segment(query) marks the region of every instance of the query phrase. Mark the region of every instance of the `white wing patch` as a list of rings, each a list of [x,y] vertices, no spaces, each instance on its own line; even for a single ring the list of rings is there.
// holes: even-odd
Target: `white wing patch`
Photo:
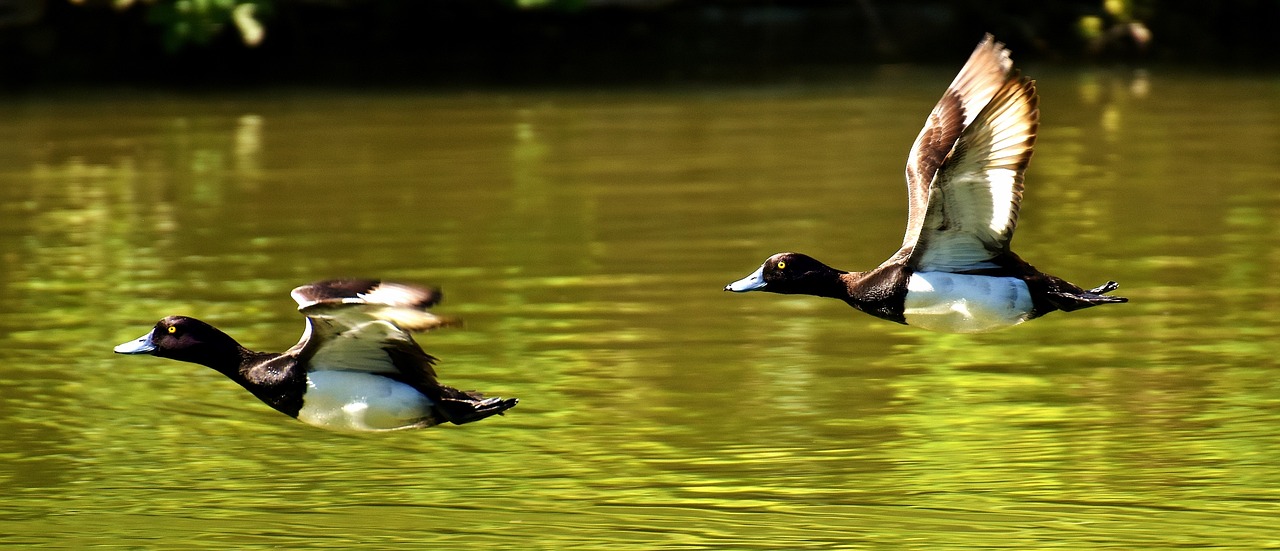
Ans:
[[[1018,176],[1017,171],[1008,169],[989,169],[986,173],[988,179],[987,183],[991,191],[990,220],[988,227],[994,235],[1000,235],[1006,231],[1011,231],[1016,223],[1016,210],[1009,207],[1016,204],[1017,199],[1015,193],[1017,188]]]
[[[365,302],[372,304],[380,304],[399,307],[412,307],[422,298],[423,292],[416,288],[394,283],[383,282],[366,293],[358,293],[357,297]],[[347,299],[352,302],[359,302],[359,300]]]

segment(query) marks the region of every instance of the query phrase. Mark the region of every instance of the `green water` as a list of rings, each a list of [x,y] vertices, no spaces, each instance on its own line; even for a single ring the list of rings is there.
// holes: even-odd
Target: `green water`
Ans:
[[[1280,81],[1272,78],[1033,69],[1042,94],[1043,123],[1014,249],[1042,269],[1089,287],[1115,278],[1132,303],[1046,317],[1003,332],[975,336],[937,335],[877,320],[829,299],[721,292],[774,251],[801,250],[844,270],[872,268],[896,249],[905,223],[905,152],[953,70],[888,69],[842,84],[649,91],[462,93],[265,93],[212,96],[119,93],[9,98],[0,103],[0,504],[0,547],[88,549],[810,549],[1148,549],[1280,547],[1280,340]],[[114,356],[110,350],[170,313],[206,318],[254,349],[284,350],[303,330],[287,291],[300,283],[339,276],[372,276],[438,285],[446,291],[440,312],[465,318],[467,327],[421,338],[447,384],[522,399],[507,415],[467,426],[360,436],[325,433],[278,414],[209,369],[155,358]]]

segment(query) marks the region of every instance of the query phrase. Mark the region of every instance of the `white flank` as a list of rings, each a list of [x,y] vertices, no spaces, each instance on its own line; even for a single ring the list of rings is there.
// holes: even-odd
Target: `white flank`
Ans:
[[[410,386],[387,378],[367,373],[340,371],[319,371],[308,374],[307,389],[298,419],[311,425],[331,430],[353,432],[394,430],[411,427],[429,415],[432,402]]]
[[[990,331],[1016,325],[1026,320],[1034,306],[1025,282],[1015,278],[955,274],[944,272],[915,272],[909,279],[904,314],[908,325],[938,332],[957,333],[972,333]]]

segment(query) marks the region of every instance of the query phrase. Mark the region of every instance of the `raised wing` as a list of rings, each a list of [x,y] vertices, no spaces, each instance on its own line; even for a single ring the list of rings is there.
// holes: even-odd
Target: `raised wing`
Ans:
[[[1009,52],[988,33],[983,38],[930,114],[909,153],[906,171],[909,204],[908,225],[904,238],[903,247],[907,252],[916,241],[927,210],[930,185],[942,164],[954,147],[962,131],[973,122],[978,112],[990,101],[998,87],[1006,81],[1013,67]]]
[[[298,304],[300,310],[316,304],[330,301],[344,303],[375,304],[392,307],[408,308],[420,310],[435,306],[442,298],[442,293],[437,289],[420,287],[403,284],[364,279],[339,279],[318,282],[298,287],[291,291],[291,295]]]
[[[299,311],[310,317],[338,309],[360,306],[358,310],[376,318],[393,323],[405,331],[421,332],[456,324],[458,320],[434,315],[425,310],[442,300],[442,293],[437,289],[373,280],[361,280],[349,279],[324,281],[301,286],[292,290],[291,295],[299,305]]]
[[[1039,111],[1034,83],[1013,69],[1008,50],[988,35],[979,45],[934,110],[910,155],[907,171],[910,205],[908,227],[900,254],[908,255],[910,266],[917,270],[960,271],[995,267],[989,260],[1006,251],[1015,228],[1023,189],[1023,174],[1030,158],[1038,127]]]
[[[363,371],[392,375],[412,384],[428,382],[435,385],[434,359],[423,351],[411,336],[410,331],[424,331],[459,323],[454,319],[437,316],[424,310],[439,302],[442,295],[438,290],[372,280],[334,280],[305,285],[294,289],[291,294],[298,303],[300,312],[307,317],[307,329],[299,343],[292,349],[315,370]]]

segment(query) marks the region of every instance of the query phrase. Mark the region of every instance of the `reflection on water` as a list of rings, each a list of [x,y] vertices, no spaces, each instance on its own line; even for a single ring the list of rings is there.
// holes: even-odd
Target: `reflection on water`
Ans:
[[[1021,548],[1155,549],[1274,545],[1280,440],[1273,428],[1278,394],[1271,371],[1277,349],[1280,112],[1273,82],[1196,76],[1038,71],[1044,122],[1018,238],[1019,253],[1045,270],[1088,285],[1115,278],[1133,302],[1120,307],[1059,315],[989,336],[935,335],[874,320],[833,301],[799,297],[724,296],[718,289],[763,255],[786,249],[808,252],[848,269],[870,268],[899,243],[906,206],[900,176],[907,148],[948,74],[898,68],[864,82],[819,87],[713,91],[436,95],[278,95],[210,98],[49,98],[0,104],[0,407],[3,544],[22,547],[257,548],[383,548],[394,544],[531,549],[863,548],[928,549],[990,548],[997,537]],[[302,329],[286,290],[306,281],[345,275],[381,276],[441,285],[448,296],[440,310],[466,318],[467,328],[423,337],[447,383],[522,398],[520,408],[483,425],[364,437],[324,433],[282,417],[208,369],[150,358],[113,358],[109,348],[174,312],[206,318],[253,348],[283,350]]]

